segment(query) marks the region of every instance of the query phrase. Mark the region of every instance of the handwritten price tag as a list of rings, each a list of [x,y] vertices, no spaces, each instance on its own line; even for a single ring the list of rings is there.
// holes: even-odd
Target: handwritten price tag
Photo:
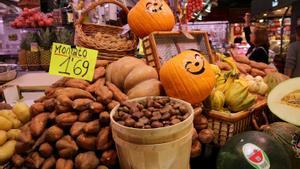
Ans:
[[[87,80],[92,81],[98,53],[98,51],[90,49],[84,48],[79,47],[73,48],[69,45],[61,44],[57,43],[53,43],[52,50],[50,66],[49,72],[50,74],[63,76],[70,77]]]

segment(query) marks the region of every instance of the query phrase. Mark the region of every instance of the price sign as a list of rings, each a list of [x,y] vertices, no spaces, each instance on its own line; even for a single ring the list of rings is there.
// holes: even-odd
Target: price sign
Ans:
[[[99,51],[95,50],[84,48],[79,47],[73,48],[69,45],[61,44],[57,43],[53,43],[52,50],[50,66],[49,72],[50,74],[63,76],[77,78],[92,81],[97,58],[98,52]]]

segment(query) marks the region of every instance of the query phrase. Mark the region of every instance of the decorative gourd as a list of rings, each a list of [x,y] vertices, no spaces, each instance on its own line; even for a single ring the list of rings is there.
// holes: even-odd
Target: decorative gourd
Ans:
[[[215,85],[216,80],[215,75],[209,64],[202,54],[196,51],[190,50],[186,50],[169,60],[164,64],[162,66],[160,70],[160,79],[167,94],[169,96],[181,99],[189,102],[193,104],[197,104],[201,102],[207,98],[210,94]]]
[[[209,108],[213,110],[222,110],[224,106],[225,102],[225,97],[223,93],[223,92],[220,91],[216,89],[214,89],[208,98],[205,100],[204,105]]]
[[[269,89],[268,92],[269,92],[280,83],[284,81],[289,79],[289,77],[285,75],[278,72],[275,72],[267,74],[264,78],[264,82],[268,85]]]
[[[264,126],[264,132],[271,136],[278,142],[282,145],[283,145],[285,149],[289,155],[292,162],[292,168],[294,169],[298,169],[300,165],[300,149],[299,145],[300,133],[300,128],[297,127],[289,123],[281,122],[276,122],[269,125]]]
[[[268,89],[268,85],[266,84],[261,76],[256,76],[255,78],[250,75],[247,75],[245,78],[246,83],[247,81],[248,87],[250,92],[255,93],[262,95],[265,95],[267,93]]]
[[[128,15],[128,23],[131,29],[138,37],[142,38],[149,35],[151,32],[158,31],[171,31],[173,28],[175,24],[175,18],[172,11],[168,5],[166,4],[164,0],[141,0],[137,2],[137,3],[130,11]]]
[[[158,96],[162,93],[161,89],[162,89],[160,81],[158,79],[158,75],[156,71],[153,67],[146,65],[142,60],[132,57],[124,57],[114,62],[109,65],[106,70],[106,79],[111,82],[118,86],[121,90],[125,91],[130,99],[138,97],[149,96]]]

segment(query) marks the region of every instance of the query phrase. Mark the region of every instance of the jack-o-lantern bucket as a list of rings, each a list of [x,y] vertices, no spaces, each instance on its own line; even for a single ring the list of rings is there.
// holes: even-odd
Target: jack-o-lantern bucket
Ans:
[[[172,11],[168,5],[166,4],[164,0],[140,0],[130,11],[128,15],[128,23],[131,29],[134,33],[137,36],[142,38],[146,36],[155,31],[171,31],[173,28],[175,24],[175,18]]]
[[[215,75],[208,62],[203,55],[196,51],[192,50],[186,50],[169,60],[161,67],[160,72],[160,79],[165,90],[168,96],[181,99],[191,103],[192,104],[199,104],[209,96],[211,92],[215,85],[216,80]]]

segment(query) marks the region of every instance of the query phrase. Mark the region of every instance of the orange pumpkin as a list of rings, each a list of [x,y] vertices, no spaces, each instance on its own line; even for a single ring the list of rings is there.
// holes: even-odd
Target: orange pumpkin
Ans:
[[[168,5],[166,4],[164,0],[140,0],[130,11],[128,15],[128,23],[131,29],[138,37],[142,38],[148,35],[152,32],[157,31],[168,31],[172,30],[175,24],[175,19],[172,11]]]
[[[178,98],[189,102],[192,104],[196,104],[200,103],[207,98],[210,94],[215,85],[216,80],[215,75],[210,65],[207,61],[203,55],[196,51],[190,50],[186,50],[164,63],[160,70],[160,79],[165,90],[168,96]]]

